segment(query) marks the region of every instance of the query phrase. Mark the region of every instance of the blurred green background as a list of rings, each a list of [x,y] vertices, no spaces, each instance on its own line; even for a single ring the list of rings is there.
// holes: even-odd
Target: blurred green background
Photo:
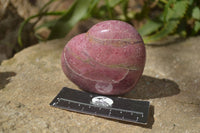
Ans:
[[[143,37],[146,44],[155,41],[159,40],[169,35],[178,35],[182,37],[186,37],[198,35],[200,30],[200,1],[196,0],[139,0],[140,5],[133,4],[135,3],[130,0],[75,0],[71,6],[67,9],[63,11],[54,11],[48,12],[48,7],[57,0],[51,0],[44,5],[41,9],[38,14],[30,17],[25,21],[22,24],[19,31],[18,43],[23,46],[20,35],[22,31],[24,25],[31,19],[36,17],[39,19],[46,16],[51,15],[58,15],[59,17],[55,19],[43,23],[37,27],[34,27],[34,32],[43,27],[47,27],[50,31],[48,38],[43,38],[38,35],[36,35],[39,40],[53,39],[65,37],[69,32],[79,21],[84,20],[91,18],[102,20],[120,20],[125,21],[135,26]]]
[[[160,40],[165,39],[170,36],[175,36],[179,38],[187,38],[192,36],[196,36],[200,34],[200,0],[66,0],[45,0],[46,3],[40,6],[39,10],[33,14],[20,20],[20,25],[16,28],[17,36],[12,37],[12,41],[16,39],[16,43],[5,41],[4,42],[0,40],[0,46],[2,44],[9,46],[12,50],[12,55],[17,52],[28,46],[36,44],[37,42],[61,38],[65,37],[72,29],[78,23],[84,21],[93,20],[97,21],[112,20],[119,20],[127,22],[133,25],[139,32],[143,38],[146,45],[148,45]],[[64,8],[57,8],[52,10],[52,6],[57,2],[61,2],[59,4],[64,6]],[[28,0],[33,5],[39,1],[36,0]],[[0,25],[1,31],[6,30],[5,26],[1,26],[1,20]],[[0,35],[3,38],[4,33],[0,31]],[[43,30],[47,31],[42,33],[42,29]]]

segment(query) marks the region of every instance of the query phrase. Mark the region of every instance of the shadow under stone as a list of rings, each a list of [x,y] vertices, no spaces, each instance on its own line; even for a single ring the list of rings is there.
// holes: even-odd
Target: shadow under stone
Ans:
[[[132,91],[125,95],[124,96],[128,98],[139,99],[147,99],[158,98],[170,96],[179,94],[180,92],[180,90],[178,84],[171,80],[167,79],[160,79],[148,76],[143,75],[136,86]]]
[[[134,89],[130,92],[125,95],[124,96],[124,97],[134,99],[141,99],[146,100],[154,98],[158,98],[170,96],[176,95],[180,93],[180,90],[178,84],[171,80],[167,79],[161,79],[144,75],[143,75]],[[154,122],[154,106],[152,105],[150,105],[149,112],[148,122],[147,125],[142,125],[134,124],[132,125],[137,125],[145,128],[149,128],[152,129],[152,126]]]
[[[14,72],[0,72],[0,90],[4,88],[10,81],[10,77],[12,77],[16,75],[16,73]]]

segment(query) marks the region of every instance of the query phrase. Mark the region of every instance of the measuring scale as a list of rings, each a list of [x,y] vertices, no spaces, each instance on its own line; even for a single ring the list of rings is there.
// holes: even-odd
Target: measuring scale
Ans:
[[[53,100],[50,104],[51,106],[76,112],[88,114],[102,117],[114,119],[124,121],[142,124],[147,124],[149,109],[150,103],[147,101],[142,101],[129,99],[120,97],[108,96],[104,96],[86,92],[76,90],[65,87],[59,92],[59,93]]]

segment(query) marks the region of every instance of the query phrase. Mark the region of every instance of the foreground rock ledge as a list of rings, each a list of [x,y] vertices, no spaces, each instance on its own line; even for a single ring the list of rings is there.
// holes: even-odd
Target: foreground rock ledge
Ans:
[[[200,60],[199,48],[200,37],[195,38],[191,38],[185,41],[174,43],[167,46],[157,47],[147,47],[147,61],[144,73],[136,88],[125,96],[129,98],[147,100],[151,101],[151,105],[149,120],[149,124],[144,126],[96,117],[62,110],[50,107],[48,103],[53,99],[63,86],[67,86],[75,89],[79,89],[65,77],[61,69],[60,60],[61,52],[67,40],[55,40],[33,46],[26,49],[17,54],[11,59],[3,62],[0,68],[0,132],[47,132],[86,133],[90,133],[94,132],[99,133],[134,133],[149,132],[156,133],[181,132],[198,133],[200,122],[200,112],[199,108],[200,100],[200,92],[199,88],[200,84]]]

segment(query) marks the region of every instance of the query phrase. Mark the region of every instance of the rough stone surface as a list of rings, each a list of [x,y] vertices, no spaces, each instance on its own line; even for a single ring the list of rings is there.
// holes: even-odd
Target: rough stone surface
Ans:
[[[200,36],[165,46],[159,47],[153,47],[147,46],[147,61],[143,75],[136,87],[129,93],[123,96],[126,97],[136,99],[149,100],[151,104],[149,119],[149,124],[145,126],[106,119],[98,117],[71,112],[50,107],[49,104],[61,89],[64,85],[75,89],[79,88],[66,78],[61,69],[60,60],[62,50],[67,41],[65,39],[59,40],[55,40],[33,46],[26,49],[15,55],[12,59],[2,62],[0,69],[0,132],[6,133],[15,132],[43,132],[84,133],[111,133],[134,133],[148,132],[157,133],[199,133],[200,121],[200,92],[199,88],[200,84],[200,60],[199,48]]]

